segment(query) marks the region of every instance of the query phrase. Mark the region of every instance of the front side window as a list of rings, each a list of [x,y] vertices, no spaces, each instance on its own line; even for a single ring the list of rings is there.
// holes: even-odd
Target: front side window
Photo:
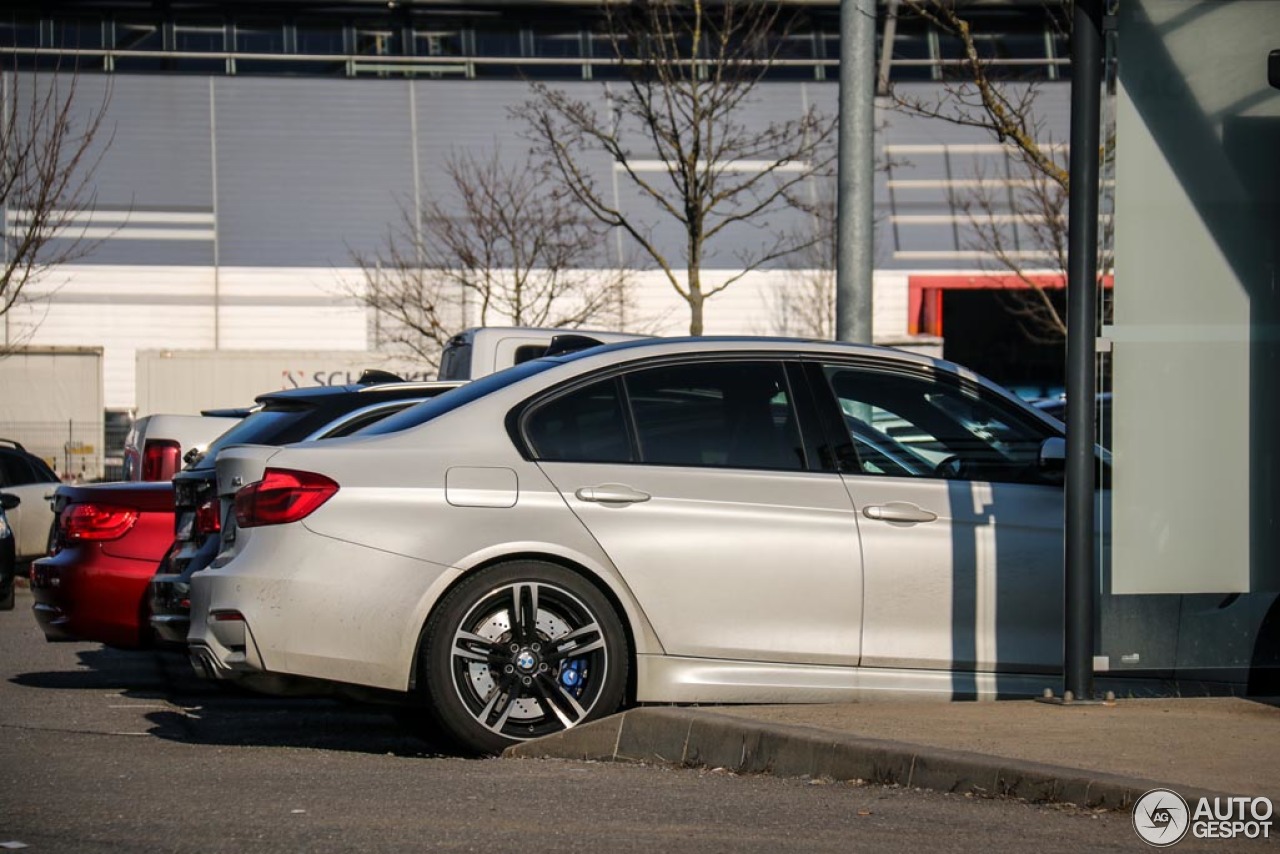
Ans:
[[[1041,470],[1038,463],[1041,444],[1054,433],[1046,426],[1017,412],[1015,407],[984,396],[970,386],[940,374],[933,377],[828,364],[823,370],[839,405],[845,429],[849,431],[858,461],[858,470],[864,474],[1010,482],[1050,482],[1051,476]]]

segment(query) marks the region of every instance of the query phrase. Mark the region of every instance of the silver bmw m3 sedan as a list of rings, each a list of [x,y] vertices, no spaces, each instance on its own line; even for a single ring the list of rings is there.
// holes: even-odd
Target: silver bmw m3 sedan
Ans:
[[[413,407],[349,438],[288,446],[228,448],[216,463],[225,516],[222,550],[212,567],[193,578],[190,652],[199,673],[274,690],[300,680],[398,693],[412,717],[481,753],[596,719],[634,702],[845,702],[881,692],[955,698],[1038,694],[1061,668],[1063,509],[1061,424],[963,368],[898,350],[823,342],[756,338],[689,338],[625,342],[526,362]]]

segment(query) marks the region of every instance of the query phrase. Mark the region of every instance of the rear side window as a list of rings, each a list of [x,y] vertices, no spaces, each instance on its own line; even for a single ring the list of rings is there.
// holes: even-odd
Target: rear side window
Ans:
[[[60,480],[56,473],[52,470],[44,460],[34,456],[28,456],[26,459],[32,469],[35,479],[33,482],[56,482]]]
[[[0,486],[20,486],[35,483],[56,482],[60,479],[41,458],[19,451],[0,451]]]
[[[0,486],[19,486],[34,482],[33,474],[28,463],[20,454],[12,452],[0,452]]]
[[[641,460],[648,464],[791,470],[803,470],[805,462],[796,418],[782,363],[775,362],[696,363],[648,369],[626,375],[625,382],[634,415]]]
[[[632,462],[632,452],[617,380],[612,378],[591,384],[558,396],[539,406],[527,422],[526,435],[537,456],[545,461],[588,462]]]
[[[581,387],[537,405],[525,420],[524,434],[537,458],[549,461],[580,462],[635,462],[652,465],[697,466],[784,470],[803,470],[805,459],[793,403],[782,363],[736,361],[732,362],[700,362],[643,369]]]

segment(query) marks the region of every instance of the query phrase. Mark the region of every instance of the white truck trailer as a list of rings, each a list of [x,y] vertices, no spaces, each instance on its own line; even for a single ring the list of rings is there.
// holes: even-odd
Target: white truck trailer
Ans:
[[[103,347],[54,346],[50,347],[19,347],[0,359],[0,438],[12,439],[43,459],[61,475],[88,480],[102,476],[104,462]]]

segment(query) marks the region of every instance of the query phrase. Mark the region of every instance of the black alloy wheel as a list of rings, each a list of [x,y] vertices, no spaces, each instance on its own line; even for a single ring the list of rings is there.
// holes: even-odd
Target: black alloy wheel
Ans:
[[[630,656],[624,629],[611,604],[595,586],[578,574],[557,565],[534,561],[505,563],[479,572],[448,593],[429,621],[419,664],[427,705],[439,725],[463,747],[481,753],[495,753],[517,742],[548,735],[615,712],[624,698]]]

